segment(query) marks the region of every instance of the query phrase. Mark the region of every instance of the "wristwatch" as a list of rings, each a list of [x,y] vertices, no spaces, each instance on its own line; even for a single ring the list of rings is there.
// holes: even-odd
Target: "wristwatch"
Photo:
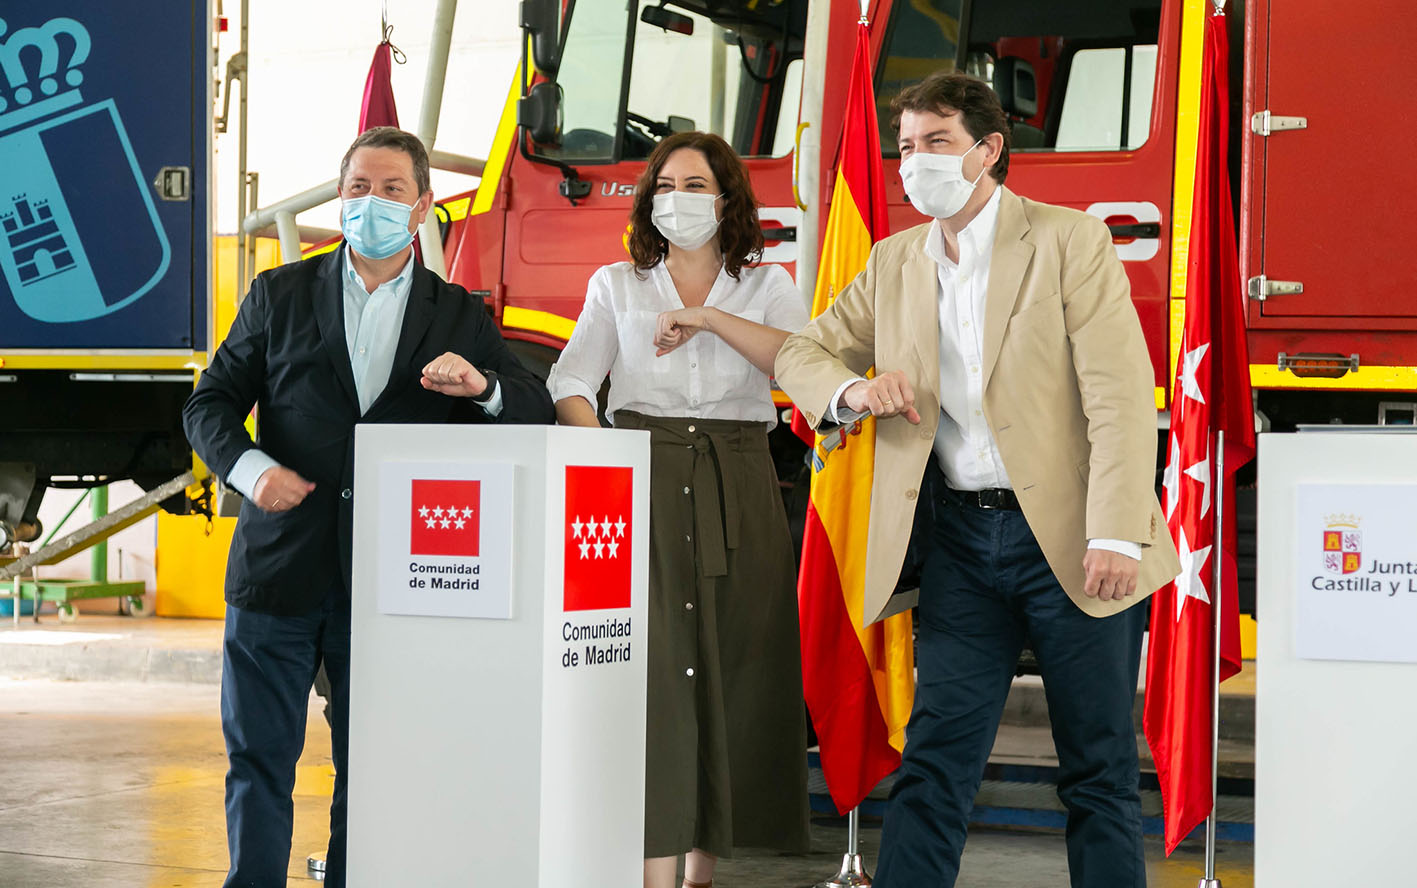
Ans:
[[[498,383],[498,374],[490,370],[482,370],[481,372],[487,383],[486,387],[481,395],[472,397],[472,401],[480,406],[483,406],[490,402],[496,395]]]

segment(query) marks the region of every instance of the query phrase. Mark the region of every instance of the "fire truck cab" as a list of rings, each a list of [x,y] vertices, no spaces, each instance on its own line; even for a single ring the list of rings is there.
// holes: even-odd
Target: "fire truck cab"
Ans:
[[[859,6],[855,1],[676,0],[668,2],[601,0],[523,3],[533,74],[520,102],[520,131],[507,127],[494,147],[489,168],[466,220],[454,226],[447,251],[451,278],[487,295],[508,337],[527,344],[522,353],[548,364],[578,315],[587,279],[596,266],[626,258],[623,240],[630,201],[646,157],[660,138],[679,129],[718,132],[744,157],[751,174],[767,242],[764,260],[787,266],[810,295],[820,228],[827,211]],[[1161,0],[1125,7],[1106,0],[1040,4],[1020,0],[901,2],[882,0],[871,5],[878,107],[893,230],[923,222],[902,193],[889,102],[904,85],[940,69],[966,70],[992,82],[1015,122],[1009,186],[1033,198],[1082,208],[1112,224],[1151,349],[1159,390],[1167,376],[1168,292],[1175,105],[1157,97],[1175,95],[1181,16],[1164,14]]]

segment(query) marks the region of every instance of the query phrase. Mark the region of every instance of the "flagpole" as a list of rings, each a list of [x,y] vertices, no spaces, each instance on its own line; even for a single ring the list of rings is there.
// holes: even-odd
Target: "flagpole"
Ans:
[[[865,888],[872,885],[871,877],[866,871],[859,852],[859,806],[851,809],[848,815],[848,847],[839,871],[836,875],[827,880],[818,883],[813,888]]]
[[[1221,659],[1222,608],[1224,551],[1225,476],[1224,429],[1217,432],[1213,486],[1214,524],[1214,539],[1212,545],[1212,596],[1213,626],[1212,647],[1211,768],[1212,806],[1206,821],[1205,876],[1198,884],[1198,888],[1223,888],[1215,873],[1217,823],[1220,695],[1219,691]]]

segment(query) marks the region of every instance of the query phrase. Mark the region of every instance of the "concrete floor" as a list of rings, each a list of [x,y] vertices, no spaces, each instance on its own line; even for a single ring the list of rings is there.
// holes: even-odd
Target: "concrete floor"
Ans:
[[[7,888],[61,888],[80,885],[107,888],[194,888],[221,885],[226,863],[223,811],[224,758],[215,685],[88,681],[0,680],[0,850],[0,886]],[[1053,833],[978,830],[970,837],[959,888],[1067,885],[1063,838]],[[757,853],[722,862],[716,884],[721,888],[800,888],[835,873],[846,841],[841,821],[822,819],[813,823],[813,854],[803,857]],[[311,705],[307,749],[299,767],[291,883],[306,883],[304,855],[324,847],[329,793],[332,782],[328,738],[317,701]],[[1200,847],[1184,846],[1168,861],[1154,838],[1148,842],[1149,875],[1152,888],[1192,888],[1202,873]],[[1227,888],[1249,888],[1253,885],[1252,846],[1228,843],[1219,849],[1220,874]],[[862,829],[862,850],[870,867],[879,848],[880,824],[867,822]]]

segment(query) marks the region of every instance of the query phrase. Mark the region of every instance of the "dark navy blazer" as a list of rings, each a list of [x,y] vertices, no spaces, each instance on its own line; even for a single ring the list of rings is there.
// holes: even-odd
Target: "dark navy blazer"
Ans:
[[[255,446],[317,486],[301,505],[286,512],[268,513],[244,501],[231,546],[225,582],[225,600],[244,609],[280,615],[300,615],[318,608],[335,582],[349,595],[352,541],[354,433],[356,423],[553,423],[555,411],[544,383],[523,367],[507,347],[480,298],[441,280],[415,261],[411,288],[388,384],[362,417],[347,348],[343,306],[343,247],[332,252],[264,272],[255,279],[232,327],[184,408],[184,428],[195,451],[217,476],[225,478],[243,453]],[[421,368],[444,351],[459,354],[480,369],[495,371],[500,379],[503,408],[495,418],[469,400],[427,391],[420,386]],[[244,425],[253,405],[258,406],[258,443],[254,446]]]

